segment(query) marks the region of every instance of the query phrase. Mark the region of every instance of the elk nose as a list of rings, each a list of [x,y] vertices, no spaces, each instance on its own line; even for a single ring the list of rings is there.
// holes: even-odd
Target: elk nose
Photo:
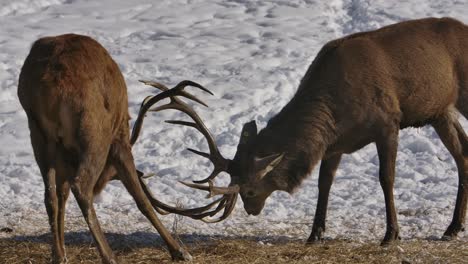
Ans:
[[[256,216],[260,214],[261,210],[258,210],[258,208],[252,207],[245,207],[245,211],[246,211],[248,215],[252,215]]]
[[[253,216],[257,216],[261,213],[259,212],[247,212],[247,213],[250,217],[251,215]]]

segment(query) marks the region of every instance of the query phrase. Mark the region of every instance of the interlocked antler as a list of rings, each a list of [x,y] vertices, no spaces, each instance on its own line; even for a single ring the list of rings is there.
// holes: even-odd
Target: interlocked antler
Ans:
[[[144,84],[152,86],[159,89],[164,92],[154,96],[149,96],[145,98],[141,105],[138,116],[133,128],[131,137],[130,141],[132,145],[135,143],[140,133],[145,115],[149,111],[155,112],[167,109],[178,109],[174,108],[177,104],[183,106],[190,107],[178,99],[173,96],[177,96],[176,95],[185,97],[201,104],[207,107],[205,103],[194,96],[188,93],[183,90],[186,86],[191,86],[196,87],[208,93],[212,94],[212,92],[197,83],[187,80],[182,81],[175,86],[171,89],[167,88],[166,86],[155,82],[139,80]],[[161,100],[170,98],[171,102],[168,104],[152,109],[149,108]]]
[[[193,182],[200,183],[204,183],[208,182],[209,186],[181,182],[186,186],[210,192],[209,197],[217,195],[224,195],[222,197],[205,206],[191,209],[179,209],[168,205],[154,198],[151,192],[142,179],[142,173],[140,173],[140,181],[145,193],[150,200],[154,208],[161,214],[175,213],[208,222],[218,222],[227,218],[235,207],[239,191],[239,186],[217,187],[213,185],[212,180],[222,171],[228,171],[230,160],[224,158],[219,151],[211,134],[195,111],[188,105],[174,96],[182,96],[206,106],[206,104],[194,96],[182,90],[187,86],[193,86],[211,94],[211,92],[199,84],[188,80],[181,82],[171,89],[160,83],[149,81],[140,81],[145,84],[152,86],[164,92],[157,95],[148,97],[143,101],[136,121],[133,129],[130,142],[134,144],[137,139],[142,126],[145,114],[149,111],[156,112],[168,109],[178,110],[183,112],[193,119],[194,122],[180,121],[165,121],[172,124],[186,125],[195,128],[203,134],[208,142],[210,154],[188,148],[190,151],[209,159],[214,164],[214,169],[210,176],[203,180]],[[170,102],[164,105],[149,109],[154,105],[165,98],[169,98]],[[206,219],[204,217],[213,216],[224,209],[223,215],[217,219]],[[217,206],[213,211],[207,211],[210,209],[217,204]]]

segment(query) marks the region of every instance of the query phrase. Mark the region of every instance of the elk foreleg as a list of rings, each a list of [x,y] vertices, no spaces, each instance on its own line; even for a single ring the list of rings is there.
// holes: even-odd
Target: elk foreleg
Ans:
[[[383,133],[376,141],[377,150],[380,162],[379,177],[380,184],[383,190],[385,200],[386,212],[386,218],[387,230],[381,245],[387,245],[399,238],[399,230],[394,202],[393,187],[394,186],[395,170],[396,157],[398,145],[398,134],[399,130],[398,126],[392,127],[382,128]]]
[[[456,203],[454,211],[453,218],[451,223],[443,235],[443,239],[454,239],[460,231],[464,231],[464,224],[466,215],[468,191],[468,139],[461,125],[453,114],[448,113],[437,120],[433,125],[440,138],[455,160],[458,169],[459,183]]]
[[[307,241],[308,244],[317,242],[321,240],[325,231],[325,224],[327,211],[329,192],[334,179],[335,174],[341,159],[342,154],[338,154],[327,159],[322,160],[320,168],[318,189],[319,187],[319,193],[316,211],[315,215],[311,234]]]
[[[190,254],[183,248],[179,244],[171,235],[156,215],[150,202],[146,196],[141,186],[139,181],[131,152],[131,148],[130,145],[125,145],[121,142],[113,144],[111,151],[112,159],[119,174],[120,179],[128,191],[134,199],[139,209],[147,218],[157,230],[167,245],[173,260],[191,260],[192,258]]]

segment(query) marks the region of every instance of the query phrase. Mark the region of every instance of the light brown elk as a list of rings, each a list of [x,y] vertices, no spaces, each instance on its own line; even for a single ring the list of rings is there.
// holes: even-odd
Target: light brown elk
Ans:
[[[399,129],[432,125],[455,160],[458,168],[459,180],[458,192],[452,221],[444,234],[444,238],[454,238],[463,228],[466,214],[468,190],[468,139],[456,116],[456,109],[468,119],[468,27],[461,22],[448,18],[428,18],[394,24],[374,31],[359,33],[329,42],[320,51],[304,76],[294,97],[258,134],[254,121],[245,124],[242,130],[236,155],[233,160],[224,159],[217,149],[211,136],[198,117],[195,123],[175,122],[196,127],[210,140],[210,154],[197,152],[213,161],[215,169],[211,176],[197,183],[210,182],[221,170],[231,174],[231,190],[239,188],[246,212],[255,215],[260,213],[267,198],[276,190],[293,192],[321,159],[319,177],[319,194],[316,212],[309,243],[321,240],[324,232],[329,191],[342,154],[351,153],[372,142],[376,144],[380,164],[379,177],[385,200],[387,221],[387,229],[382,244],[388,244],[398,238],[399,231],[393,193]],[[209,190],[211,188],[193,184],[192,187]],[[226,218],[232,208],[221,217]]]
[[[135,142],[137,135],[132,136],[135,140],[130,141],[128,103],[126,86],[122,75],[117,65],[101,45],[89,37],[71,34],[42,38],[34,43],[21,71],[18,88],[18,97],[27,115],[34,154],[45,184],[45,203],[53,236],[52,249],[52,259],[54,263],[67,263],[64,245],[64,221],[65,205],[71,188],[98,247],[104,263],[117,263],[100,227],[93,205],[93,197],[100,192],[111,178],[121,180],[141,211],[159,232],[167,244],[173,260],[188,260],[192,257],[174,240],[157,217],[150,202],[140,184],[131,151],[131,145]],[[177,95],[184,96],[199,102],[199,100],[182,90],[187,85],[202,87],[194,82],[183,81],[173,89],[160,94],[152,102]],[[159,212],[166,213],[156,207]]]

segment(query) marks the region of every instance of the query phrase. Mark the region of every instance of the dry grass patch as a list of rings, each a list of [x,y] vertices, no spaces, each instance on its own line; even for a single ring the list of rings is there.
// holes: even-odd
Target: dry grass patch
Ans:
[[[192,238],[193,242],[186,245],[189,250],[194,257],[193,263],[229,263],[242,264],[265,263],[379,263],[468,263],[468,241],[452,241],[414,240],[402,241],[395,245],[385,248],[379,246],[377,241],[365,242],[338,240],[332,240],[319,244],[307,246],[301,241],[296,241],[283,239],[275,240],[269,239],[269,242],[259,242],[254,238]],[[49,263],[50,248],[44,236],[43,236],[35,239],[13,238],[0,240],[0,263],[16,264],[23,263]],[[113,248],[121,263],[171,263],[170,256],[161,241],[154,245],[143,244],[126,239],[122,242],[110,239]],[[92,242],[67,243],[67,252],[70,263],[100,263],[98,252]]]

